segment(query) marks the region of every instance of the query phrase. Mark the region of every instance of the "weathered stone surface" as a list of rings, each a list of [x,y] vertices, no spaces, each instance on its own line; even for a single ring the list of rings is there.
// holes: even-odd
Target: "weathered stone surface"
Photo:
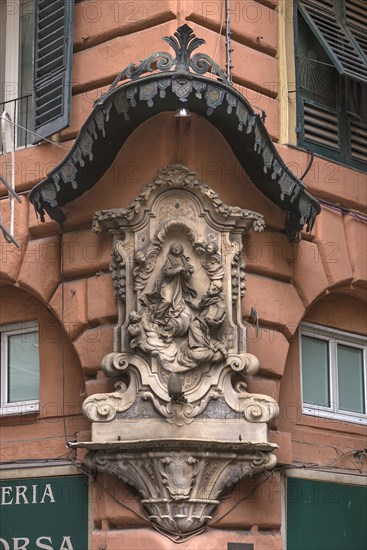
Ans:
[[[113,348],[113,333],[114,327],[111,325],[104,325],[96,328],[89,329],[80,334],[74,343],[75,348],[80,360],[83,369],[86,374],[95,374],[100,369],[102,360],[104,356],[111,352]]]
[[[55,236],[42,239],[32,240],[28,241],[27,247],[23,257],[22,264],[18,279],[18,283],[39,296],[43,301],[47,303],[54,293],[60,282],[60,236]]]
[[[86,298],[87,292],[87,279],[80,279],[78,280],[65,282],[58,287],[50,302],[50,306],[56,314],[58,318],[62,323],[70,339],[74,340],[81,331],[83,326],[87,324],[87,302]]]
[[[255,532],[212,529],[207,529],[204,533],[186,542],[180,543],[180,549],[185,550],[227,550],[229,541],[232,542],[254,544],[254,548],[258,548],[262,550],[279,550],[282,546],[281,537],[279,532],[271,532],[267,534],[262,534]],[[150,529],[130,529],[128,530],[117,530],[109,531],[105,538],[108,550],[142,550],[173,550],[173,542],[169,539],[158,533]]]
[[[267,479],[262,474],[241,480],[237,485],[232,493],[218,508],[213,518],[209,523],[209,526],[218,529],[237,529],[241,530],[248,529],[255,525],[263,529],[268,529],[279,530],[281,523],[281,498],[280,477],[279,473],[275,473],[274,475]]]
[[[29,202],[26,197],[22,197],[22,203],[15,202],[14,237],[18,242],[21,248],[17,248],[13,243],[8,243],[0,232],[0,277],[12,282],[15,282],[21,268],[22,259],[25,252],[28,239],[28,220]],[[3,225],[10,231],[10,203],[8,198],[1,200],[1,213]]]
[[[358,299],[359,295],[355,292],[350,295],[345,295],[341,293],[333,293],[326,296],[314,304],[305,317],[305,321],[326,326],[331,327],[348,332],[363,334],[367,323],[367,314],[364,300]],[[336,311],[342,311],[344,315],[336,315]]]
[[[343,224],[343,217],[340,212],[326,208],[323,208],[321,213],[317,218],[315,225],[315,232],[316,236],[315,241],[318,247],[318,251],[314,255],[314,264],[322,262],[329,282],[330,287],[337,285],[345,284],[353,279],[344,225]]]
[[[260,327],[258,334],[256,336],[256,329],[252,327],[247,327],[247,348],[248,352],[253,354],[258,357],[260,364],[260,373],[262,373],[278,377],[283,375],[284,369],[289,347],[289,343],[285,336],[282,333],[272,329],[273,328]]]
[[[308,307],[316,298],[324,293],[328,287],[329,283],[324,268],[325,265],[319,253],[319,249],[316,244],[306,241],[301,241],[297,246],[297,250],[295,255],[294,270],[294,275],[293,282],[305,306]]]
[[[292,443],[291,434],[286,432],[276,431],[271,430],[270,435],[270,442],[277,444],[279,448],[274,451],[275,456],[276,455],[278,464],[283,464],[289,465],[293,463]],[[280,416],[283,414],[281,409]]]
[[[256,50],[267,51],[275,56],[278,47],[277,26],[278,14],[267,6],[254,1],[250,2],[247,0],[238,0],[231,9],[231,29],[233,42],[237,41],[246,43]],[[186,2],[186,7],[193,10],[186,15],[188,19],[192,20],[205,27],[219,29],[223,18],[223,11],[226,6],[218,2],[208,2],[204,0],[196,0],[193,2]],[[216,50],[212,51],[208,50],[208,54],[214,57]]]
[[[92,395],[96,393],[103,393],[110,392],[114,390],[113,383],[111,380],[106,377],[94,380],[88,380],[85,382],[86,396]]]
[[[350,261],[352,266],[354,282],[365,285],[367,284],[367,255],[365,252],[367,249],[367,235],[366,224],[351,216],[347,215],[344,218],[344,223],[347,239]]]
[[[98,475],[98,483],[94,487],[94,522],[100,522],[106,520],[116,528],[123,528],[128,529],[140,527],[148,527],[150,524],[138,497],[132,488],[115,477],[107,475]]]
[[[87,285],[88,320],[91,322],[100,324],[108,320],[117,317],[117,307],[116,300],[114,296],[114,290],[113,281],[110,273],[103,274],[87,279]]]
[[[283,327],[283,332],[286,337],[291,336],[295,333],[304,314],[305,309],[297,292],[292,284],[282,282],[248,273],[246,283],[247,291],[243,306],[243,314],[249,317],[251,307],[255,307],[258,313],[261,322],[272,325]]]
[[[293,259],[291,250],[292,246],[287,239],[286,235],[270,231],[265,231],[261,233],[252,232],[245,238],[244,245],[244,251],[247,269],[249,271],[286,280],[290,280],[293,273]]]
[[[107,236],[94,233],[88,230],[82,231],[66,232],[63,237],[63,244],[64,256],[63,260],[64,274],[67,278],[85,275],[107,270],[110,262],[111,239]]]
[[[359,210],[364,211],[367,200],[367,175],[350,167],[316,156],[312,165],[312,167],[303,180],[310,192],[318,196],[338,204]],[[309,153],[295,148],[290,148],[285,145],[276,144],[276,147],[283,160],[297,177],[301,177],[304,173],[309,162]]]
[[[145,39],[142,40],[140,32],[136,32],[121,36],[116,37],[90,48],[81,50],[75,53],[73,57],[73,90],[78,91],[82,90],[86,85],[95,87],[111,83],[119,72],[133,61],[137,62],[147,57],[156,51],[169,51],[169,47],[166,43],[162,41],[162,36],[173,34],[177,27],[176,21],[169,21],[145,30]]]
[[[161,23],[165,20],[170,20],[176,16],[177,6],[177,2],[172,0],[159,0],[146,2],[139,0],[133,3],[115,2],[112,0],[88,0],[82,4],[76,4],[75,8],[74,37],[74,46],[85,49],[85,48],[102,42],[106,42],[116,36],[130,33],[136,29],[150,28]]]
[[[55,235],[60,235],[61,231],[59,224],[54,220],[53,220],[46,215],[44,223],[41,221],[34,208],[33,205],[30,205],[29,210],[29,219],[28,219],[30,235],[34,238],[38,238],[47,237]]]
[[[280,382],[278,380],[274,380],[267,378],[259,376],[255,376],[251,377],[248,377],[247,381],[248,383],[248,390],[250,393],[254,393],[268,395],[277,401],[279,400],[279,386]]]

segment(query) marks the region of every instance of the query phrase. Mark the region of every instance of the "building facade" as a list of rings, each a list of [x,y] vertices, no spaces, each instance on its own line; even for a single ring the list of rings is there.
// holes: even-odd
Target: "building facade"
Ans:
[[[2,125],[0,165],[1,217],[1,498],[0,549],[181,549],[260,550],[270,549],[359,550],[365,547],[367,382],[366,321],[366,201],[367,63],[366,42],[367,8],[364,0],[160,0],[2,1],[1,6],[0,66]],[[168,271],[173,267],[184,274],[178,283]]]

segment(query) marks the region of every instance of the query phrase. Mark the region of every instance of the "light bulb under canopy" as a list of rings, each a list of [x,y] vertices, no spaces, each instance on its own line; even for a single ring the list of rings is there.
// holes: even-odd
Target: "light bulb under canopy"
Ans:
[[[187,107],[183,107],[181,106],[176,110],[175,117],[180,118],[184,118],[189,117],[192,115]]]

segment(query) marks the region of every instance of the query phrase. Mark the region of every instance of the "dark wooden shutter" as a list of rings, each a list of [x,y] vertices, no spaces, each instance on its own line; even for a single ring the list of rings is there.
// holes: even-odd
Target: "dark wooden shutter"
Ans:
[[[350,32],[338,19],[334,13],[328,9],[323,9],[320,2],[317,3],[313,0],[300,0],[299,4],[299,8],[305,20],[340,74],[362,82],[367,82],[367,60],[356,41],[356,39]]]
[[[46,137],[59,131],[70,124],[71,80],[71,69],[73,38],[73,14],[74,0],[36,0],[35,19],[35,37],[33,67],[34,88],[33,99],[33,131],[38,135],[33,135],[32,143],[37,143],[41,141],[42,137]]]
[[[353,159],[366,163],[367,147],[367,125],[361,123],[350,121],[350,128],[351,150],[351,155]]]
[[[340,150],[339,135],[339,126],[336,88],[335,83],[338,77],[335,69],[317,39],[302,18],[300,18],[298,28],[298,67],[299,85],[301,96],[299,100],[301,112],[302,126],[301,142],[307,145],[313,143],[337,152]]]
[[[362,55],[366,56],[367,60],[367,3],[363,0],[345,0],[345,21],[348,29],[362,51]]]
[[[328,9],[334,12],[335,7],[334,0],[303,0],[304,2],[305,3],[310,4],[318,8],[324,9]],[[336,0],[339,1],[341,0]]]
[[[311,104],[305,100],[303,105],[304,113],[304,140],[308,142],[312,142],[331,149],[338,151],[340,147],[339,140],[338,114],[329,110],[322,106]]]

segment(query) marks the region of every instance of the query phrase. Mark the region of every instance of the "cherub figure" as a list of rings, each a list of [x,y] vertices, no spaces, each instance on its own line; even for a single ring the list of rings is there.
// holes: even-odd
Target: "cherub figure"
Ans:
[[[207,242],[205,241],[201,243],[195,243],[194,247],[196,251],[200,256],[201,263],[207,273],[210,280],[222,280],[224,273],[224,269],[222,263],[221,257],[218,251],[218,245],[214,242]]]
[[[141,250],[137,251],[134,257],[133,282],[133,286],[134,290],[143,290],[145,287],[149,278],[155,267],[157,258],[160,252],[161,246],[156,245],[149,249],[145,253]]]

